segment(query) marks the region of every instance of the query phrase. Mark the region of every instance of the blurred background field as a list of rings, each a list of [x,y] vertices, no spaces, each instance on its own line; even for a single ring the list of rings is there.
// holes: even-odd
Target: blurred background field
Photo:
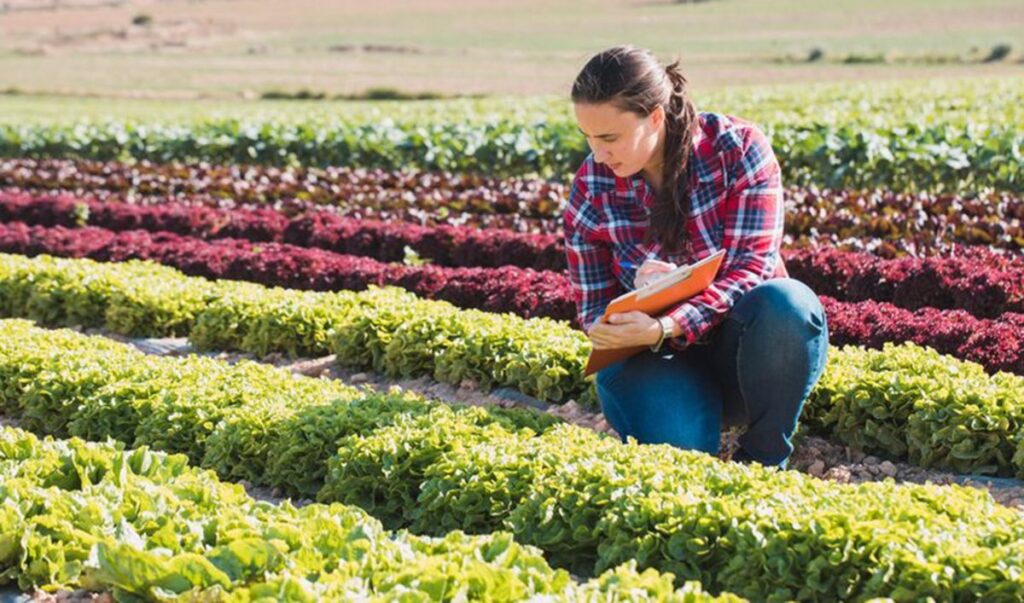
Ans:
[[[664,58],[679,55],[694,86],[700,90],[737,85],[1017,75],[1024,69],[1024,4],[1016,0],[841,0],[813,3],[790,0],[716,0],[701,2],[594,0],[445,0],[352,2],[245,0],[8,0],[0,4],[0,90],[16,93],[111,97],[252,99],[266,96],[459,95],[564,95],[574,73],[594,50],[626,41],[653,49]],[[40,108],[55,111],[47,101]]]

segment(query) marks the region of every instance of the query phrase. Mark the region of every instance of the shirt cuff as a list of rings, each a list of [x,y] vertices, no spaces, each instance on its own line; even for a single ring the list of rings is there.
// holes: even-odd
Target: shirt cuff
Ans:
[[[669,345],[674,348],[681,350],[697,341],[705,331],[703,318],[698,309],[693,305],[688,303],[684,303],[668,314],[680,327],[682,331],[680,335],[669,340]]]

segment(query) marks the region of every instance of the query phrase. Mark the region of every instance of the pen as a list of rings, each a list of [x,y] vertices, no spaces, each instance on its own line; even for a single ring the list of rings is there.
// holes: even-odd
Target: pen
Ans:
[[[638,268],[639,264],[634,263],[627,259],[622,259],[619,263],[621,267],[625,270],[633,270]],[[651,259],[648,257],[644,257],[644,261]]]

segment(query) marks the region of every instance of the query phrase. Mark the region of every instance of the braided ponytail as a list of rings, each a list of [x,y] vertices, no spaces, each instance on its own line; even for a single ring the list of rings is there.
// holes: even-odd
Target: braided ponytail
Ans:
[[[665,67],[665,78],[670,91],[668,103],[665,107],[665,138],[664,143],[662,184],[657,193],[651,215],[651,227],[647,232],[647,242],[656,241],[660,243],[664,251],[669,254],[678,252],[686,235],[690,205],[689,174],[693,146],[692,139],[698,124],[696,109],[687,93],[687,81],[678,68],[677,61]]]

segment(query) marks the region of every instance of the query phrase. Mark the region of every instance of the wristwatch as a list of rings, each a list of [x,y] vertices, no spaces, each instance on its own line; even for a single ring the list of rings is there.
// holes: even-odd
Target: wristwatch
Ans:
[[[674,325],[673,319],[669,316],[663,316],[658,319],[662,329],[661,335],[656,343],[650,346],[650,350],[655,353],[659,352],[666,339],[670,339]]]

